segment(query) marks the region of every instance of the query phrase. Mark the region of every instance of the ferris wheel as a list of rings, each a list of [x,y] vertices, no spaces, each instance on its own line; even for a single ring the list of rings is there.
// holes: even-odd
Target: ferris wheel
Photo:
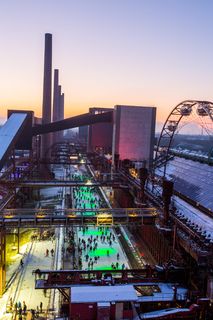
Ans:
[[[213,139],[213,103],[208,101],[187,100],[178,104],[171,112],[167,118],[163,126],[157,145],[155,152],[155,155],[153,163],[153,172],[154,176],[158,168],[161,168],[161,172],[163,172],[163,177],[165,177],[167,164],[170,158],[170,150],[175,135],[179,133],[188,125],[194,124],[197,131],[197,134],[201,133],[209,136]],[[201,129],[199,132],[199,127]]]

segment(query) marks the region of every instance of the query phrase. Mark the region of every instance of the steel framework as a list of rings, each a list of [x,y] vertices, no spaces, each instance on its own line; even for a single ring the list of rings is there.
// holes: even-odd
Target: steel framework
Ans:
[[[100,209],[68,209],[62,210],[40,209],[32,209],[28,210],[24,209],[6,209],[0,213],[0,227],[15,227],[17,228],[22,227],[27,228],[29,227],[34,228],[52,226],[67,226],[72,225],[76,226],[91,225],[104,225],[108,226],[117,225],[127,225],[136,224],[140,225],[147,224],[154,224],[157,216],[157,212],[155,208],[117,208],[112,209],[106,208]]]
[[[75,285],[107,285],[112,284],[143,283],[156,283],[162,281],[167,281],[168,275],[168,270],[164,270],[163,267],[160,273],[155,267],[148,265],[142,269],[113,270],[58,270],[54,271],[50,270],[43,270],[37,269],[32,272],[35,274],[35,289],[41,289],[68,288]]]

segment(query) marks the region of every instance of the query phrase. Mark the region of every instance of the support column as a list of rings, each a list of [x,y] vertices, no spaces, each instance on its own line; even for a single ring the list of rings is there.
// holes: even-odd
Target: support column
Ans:
[[[19,255],[20,252],[20,228],[18,228],[17,239],[18,243],[17,241],[17,249]]]
[[[145,203],[145,186],[148,176],[148,172],[147,168],[143,167],[145,168],[140,168],[139,171],[140,186],[141,190],[141,202],[144,203]]]
[[[164,224],[167,225],[168,225],[169,219],[169,208],[171,200],[171,198],[173,194],[173,182],[168,180],[163,180],[163,190],[162,195],[164,206]]]
[[[3,294],[5,289],[6,281],[6,240],[5,229],[1,227],[0,228],[0,298]]]

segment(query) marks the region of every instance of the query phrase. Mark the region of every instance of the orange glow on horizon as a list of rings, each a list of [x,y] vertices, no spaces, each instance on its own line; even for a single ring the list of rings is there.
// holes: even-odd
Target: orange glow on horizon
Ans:
[[[82,103],[78,102],[74,103],[65,104],[65,118],[66,118],[83,114],[88,112],[90,107],[98,107],[111,108],[118,104],[121,105],[125,105],[148,106],[156,106],[157,110],[157,114],[156,119],[157,122],[164,122],[171,111],[180,101],[178,103],[174,104],[170,107],[165,108],[163,103],[162,105],[157,106],[153,103],[129,103],[129,101],[125,102],[117,103],[109,103],[111,102],[105,103],[98,102],[96,103]],[[41,104],[37,101],[36,100],[37,104],[27,103],[26,105],[25,101],[17,101],[19,102],[15,103],[14,102],[6,104],[2,106],[0,114],[0,118],[6,118],[7,116],[7,110],[9,109],[20,110],[33,110],[36,117],[41,117],[42,113],[42,109]]]

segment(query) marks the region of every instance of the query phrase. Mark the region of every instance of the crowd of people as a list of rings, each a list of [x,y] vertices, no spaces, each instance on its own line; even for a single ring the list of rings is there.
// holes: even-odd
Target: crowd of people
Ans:
[[[102,207],[103,206],[103,202],[99,195],[98,194],[94,192],[94,188],[93,187],[81,186],[83,187],[78,187],[74,188],[73,193],[73,199],[75,208],[82,209],[97,209]]]
[[[98,227],[98,232],[101,234],[95,236],[91,235],[87,237],[86,237],[88,229],[87,227],[83,227],[82,230],[83,238],[78,237],[78,245],[79,263],[79,267],[82,268],[82,258],[87,264],[87,266],[88,270],[92,270],[95,264],[97,264],[100,259],[101,261],[101,257],[97,254],[96,256],[97,249],[99,248],[99,244],[104,244],[106,249],[105,250],[106,254],[105,256],[109,257],[110,255],[110,248],[112,248],[113,244],[117,242],[116,239],[115,235],[106,227]],[[120,255],[118,252],[116,256],[117,261],[113,263],[111,263],[111,268],[115,270],[118,269],[125,269],[125,263],[121,264],[119,263]]]
[[[85,268],[89,270],[97,269],[97,266],[102,264],[107,257],[111,256],[111,259],[107,259],[108,267],[112,269],[125,269],[126,267],[124,263],[119,263],[119,252],[114,258],[114,250],[112,254],[111,254],[113,246],[117,241],[115,236],[113,232],[107,227],[99,226],[97,232],[99,234],[89,235],[88,228],[87,225],[78,231],[82,231],[82,236],[78,238],[78,265],[79,269]],[[101,198],[95,187],[91,186],[81,186],[73,188],[73,204],[75,208],[80,209],[98,209],[105,206]],[[98,252],[100,248],[105,250],[106,255],[100,256]],[[82,180],[86,177],[81,176]],[[115,261],[111,262],[113,258]],[[85,214],[89,214],[87,211]],[[74,175],[77,176],[77,173]]]
[[[34,319],[39,317],[43,312],[43,302],[40,302],[39,306],[36,307],[36,311],[35,309],[28,309],[28,308],[24,300],[22,303],[20,301],[13,303],[13,301],[11,297],[9,300],[9,309],[11,309],[7,311],[14,312],[16,317],[15,319],[22,320],[29,319],[29,318],[33,320]]]

